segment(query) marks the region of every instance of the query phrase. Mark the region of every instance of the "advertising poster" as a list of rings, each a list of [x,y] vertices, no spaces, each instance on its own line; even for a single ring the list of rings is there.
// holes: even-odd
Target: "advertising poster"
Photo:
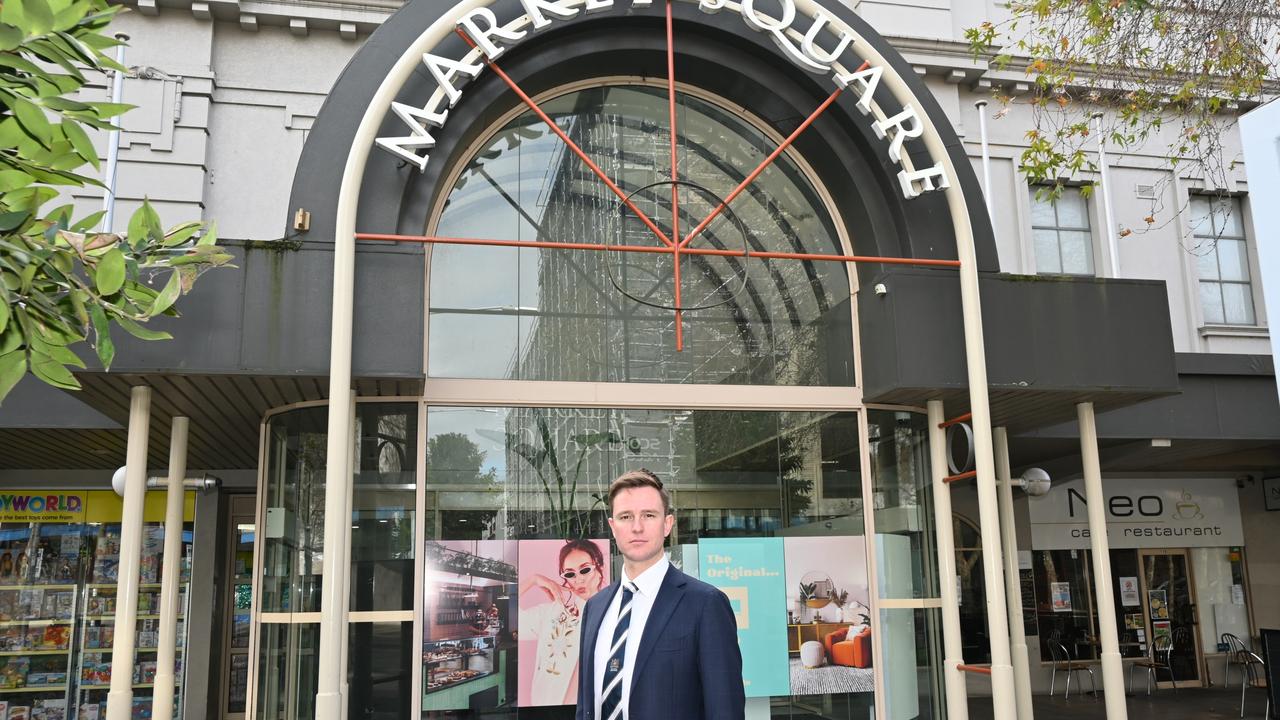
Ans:
[[[428,541],[424,548],[426,565],[424,595],[423,642],[423,710],[448,710],[473,708],[472,696],[489,697],[497,690],[497,705],[504,702],[505,676],[512,659],[513,643],[510,599],[516,595],[516,543],[509,541]]]
[[[787,622],[783,540],[778,538],[726,538],[700,540],[699,545],[699,566],[701,579],[721,589],[730,599],[737,623],[739,643],[742,655],[745,692],[749,698],[791,694],[787,673]]]
[[[1051,582],[1051,599],[1053,612],[1071,612],[1073,608],[1069,582]]]
[[[580,631],[582,610],[587,600],[609,584],[609,544],[607,540],[574,539],[570,540],[525,540],[518,543],[519,590],[518,703],[521,707],[576,704]]]
[[[789,674],[792,695],[835,693],[874,692],[874,670],[872,666],[872,645],[876,640],[871,633],[865,544],[862,537],[845,536],[841,537],[785,537],[786,590],[789,622]],[[914,642],[914,629],[903,627],[903,640]]]
[[[1138,578],[1133,576],[1121,576],[1119,579],[1120,586],[1121,604],[1126,607],[1134,607],[1140,605],[1140,598],[1138,586]]]
[[[1169,617],[1165,590],[1151,590],[1148,594],[1150,613],[1151,619],[1168,619]]]
[[[1170,621],[1158,621],[1152,623],[1152,643],[1158,649],[1172,645],[1172,633]]]

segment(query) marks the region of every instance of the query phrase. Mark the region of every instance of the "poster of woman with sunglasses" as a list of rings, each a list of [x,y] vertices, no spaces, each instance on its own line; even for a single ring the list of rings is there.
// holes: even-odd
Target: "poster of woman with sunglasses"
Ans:
[[[587,600],[608,584],[607,540],[572,539],[568,540],[528,540],[519,542],[519,593],[518,702],[520,706],[571,705],[576,700],[578,673],[579,628],[583,608]]]

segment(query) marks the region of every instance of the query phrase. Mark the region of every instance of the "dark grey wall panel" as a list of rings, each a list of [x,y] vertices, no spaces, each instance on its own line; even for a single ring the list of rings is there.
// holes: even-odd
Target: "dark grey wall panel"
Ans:
[[[1090,393],[1176,392],[1178,384],[1164,283],[1151,281],[984,275],[980,282],[989,381],[992,391]],[[859,313],[864,339],[862,351],[865,394],[869,401],[920,400],[914,389],[967,387],[958,275],[953,271],[893,270],[864,271]],[[882,297],[866,290],[881,282],[889,291]]]

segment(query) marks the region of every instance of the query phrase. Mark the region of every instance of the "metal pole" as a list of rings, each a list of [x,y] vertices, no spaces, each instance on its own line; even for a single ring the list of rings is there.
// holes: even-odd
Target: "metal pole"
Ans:
[[[956,668],[964,662],[956,585],[957,581],[950,488],[944,479],[947,474],[946,433],[939,425],[945,420],[943,403],[937,399],[927,402],[931,477],[939,574],[944,655],[943,672],[948,720],[968,720],[967,682],[963,672]]]
[[[172,421],[171,441],[164,535],[160,606],[160,621],[156,669],[152,707],[152,718],[163,720],[172,719],[175,691],[178,599],[181,576],[183,519],[189,426],[189,417],[174,417]]]
[[[121,525],[116,602],[114,625],[116,629],[111,658],[112,669],[106,716],[107,720],[131,720],[135,635],[142,537],[150,415],[151,389],[145,386],[135,386],[131,390],[126,462],[126,476]]]
[[[983,176],[983,193],[986,206],[993,225],[993,234],[995,217],[993,206],[993,198],[991,186],[991,168],[985,110],[988,104],[986,99],[975,101],[975,106],[978,112]]]
[[[1092,117],[1096,122],[1096,130],[1099,142],[1100,193],[1103,207],[1105,228],[1109,252],[1111,256],[1113,277],[1121,277],[1121,269],[1118,248],[1117,229],[1114,219],[1110,193],[1110,184],[1109,169],[1105,149],[1105,134],[1103,128],[1103,113],[1094,113]]]
[[[1113,584],[1110,561],[1094,409],[1092,402],[1077,403],[1085,491],[1094,575],[1094,586],[1098,616],[1099,636],[1101,644],[1101,665],[1105,698],[1106,717],[1110,720],[1127,720],[1127,710],[1112,588]]]
[[[1004,564],[1006,595],[1008,607],[1011,651],[1017,704],[1017,717],[1021,720],[1032,720],[1033,716],[1028,652],[1022,614],[1023,601],[1019,579],[1018,550],[1013,505],[1013,496],[1007,430],[1003,427],[996,427],[993,431],[997,476],[999,488],[999,502]]]
[[[342,674],[342,693],[344,698],[348,698],[348,682],[350,631],[350,615],[351,579],[350,575],[352,544],[352,520],[353,490],[357,460],[356,452],[358,447],[356,434],[353,430],[350,439],[349,467],[347,476],[350,480],[350,486],[346,496],[346,507],[342,525],[346,534],[345,561],[346,569],[343,594]],[[356,418],[356,393],[353,389],[349,394],[349,409],[352,418]],[[350,701],[342,703],[342,720],[348,720]]]
[[[109,131],[107,145],[107,161],[104,180],[106,186],[104,191],[102,232],[111,233],[113,224],[118,160],[121,117],[117,116],[113,129]],[[125,72],[121,70],[116,70],[113,77],[111,95],[111,102],[118,104],[122,101],[122,91]],[[124,67],[126,46],[124,44],[130,39],[126,33],[120,32],[113,36],[122,43],[117,47],[116,62]]]

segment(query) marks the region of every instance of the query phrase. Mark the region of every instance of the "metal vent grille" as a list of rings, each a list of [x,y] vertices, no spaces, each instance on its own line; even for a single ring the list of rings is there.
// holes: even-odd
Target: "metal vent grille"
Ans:
[[[1137,198],[1154,200],[1156,197],[1156,193],[1155,186],[1150,184],[1135,184],[1135,194]]]

